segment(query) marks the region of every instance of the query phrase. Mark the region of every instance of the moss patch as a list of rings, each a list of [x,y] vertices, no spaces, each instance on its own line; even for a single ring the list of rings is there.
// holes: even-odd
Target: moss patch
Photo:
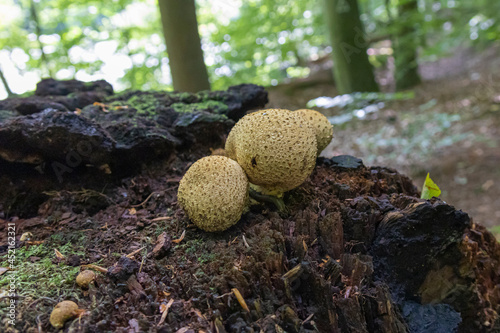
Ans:
[[[67,265],[63,262],[57,263],[54,249],[56,249],[64,255],[84,255],[84,248],[80,245],[75,245],[70,241],[61,246],[56,245],[60,239],[59,235],[52,238],[44,244],[28,246],[16,249],[15,256],[15,272],[0,276],[0,289],[2,293],[6,291],[10,282],[10,277],[15,274],[17,286],[17,294],[24,296],[29,296],[34,298],[47,297],[53,298],[59,296],[62,291],[72,289],[76,276],[81,268],[73,267]],[[5,255],[0,263],[0,267],[9,267],[8,259]]]
[[[201,110],[212,112],[218,114],[223,114],[228,111],[228,106],[220,101],[209,100],[204,102],[187,104],[181,103],[175,103],[170,106],[178,113],[188,113]]]

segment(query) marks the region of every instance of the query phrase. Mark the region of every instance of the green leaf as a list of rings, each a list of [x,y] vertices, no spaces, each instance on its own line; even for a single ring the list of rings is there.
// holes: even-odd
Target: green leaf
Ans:
[[[441,190],[439,188],[430,177],[428,173],[424,182],[424,184],[422,190],[421,198],[424,199],[430,199],[433,197],[437,197],[441,194]]]

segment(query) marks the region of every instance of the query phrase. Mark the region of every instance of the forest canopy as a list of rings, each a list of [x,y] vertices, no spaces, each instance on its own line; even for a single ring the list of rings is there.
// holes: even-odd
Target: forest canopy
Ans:
[[[51,76],[57,79],[108,80],[119,90],[130,88],[139,89],[160,89],[171,88],[171,80],[157,1],[143,0],[85,1],[81,0],[5,0],[0,5],[0,68],[6,82],[14,93],[20,94],[33,89],[40,78]],[[196,0],[197,15],[204,56],[213,89],[223,89],[238,83],[253,83],[268,86],[307,76],[311,70],[310,64],[328,57],[332,50],[328,37],[323,8],[323,0],[293,1],[283,0]],[[495,0],[466,1],[446,0],[434,1],[418,0],[416,9],[402,13],[401,8],[408,0],[359,0],[360,14],[369,46],[368,52],[372,66],[384,66],[393,53],[392,47],[380,47],[380,41],[387,40],[404,25],[409,26],[416,32],[415,44],[419,51],[419,61],[432,60],[450,54],[459,46],[483,46],[500,38],[500,3]],[[0,98],[7,97],[4,87],[0,84]]]

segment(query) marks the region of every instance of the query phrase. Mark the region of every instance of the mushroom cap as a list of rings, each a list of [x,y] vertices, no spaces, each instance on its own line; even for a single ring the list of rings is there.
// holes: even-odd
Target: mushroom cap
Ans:
[[[306,121],[310,123],[314,130],[316,134],[317,144],[317,156],[328,146],[331,141],[333,137],[333,126],[327,118],[321,113],[317,111],[309,109],[301,109],[293,111],[303,115]]]
[[[82,288],[88,288],[88,286],[91,282],[95,280],[96,276],[94,272],[91,270],[85,270],[81,272],[80,272],[76,278],[76,283]]]
[[[248,180],[242,168],[234,161],[229,158],[222,156],[213,155],[202,158],[194,163],[188,170],[180,182],[178,192],[178,202],[185,211],[193,223],[198,227],[206,231],[213,232],[226,230],[237,222],[247,207],[249,200],[248,194],[249,184]]]
[[[225,149],[224,147],[225,152],[225,156],[226,156],[236,161],[236,154],[235,139],[237,136],[236,132],[238,127],[235,125],[229,133],[225,143]]]
[[[301,114],[282,109],[268,109],[249,114],[240,119],[231,131],[226,142],[226,148],[227,156],[236,160],[242,167],[251,183],[258,185],[271,194],[286,192],[300,185],[312,172],[315,166],[317,150],[317,145],[315,132],[304,120]]]
[[[58,328],[62,328],[67,320],[71,319],[77,315],[78,306],[75,302],[69,301],[62,301],[55,306],[50,316],[50,322],[53,327]]]

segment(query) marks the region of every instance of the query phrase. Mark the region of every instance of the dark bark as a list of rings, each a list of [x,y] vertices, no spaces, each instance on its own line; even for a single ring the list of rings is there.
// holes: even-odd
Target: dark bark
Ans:
[[[174,89],[178,91],[195,92],[203,90],[210,90],[210,85],[207,70],[204,62],[196,15],[195,0],[158,0],[159,5],[164,35],[166,43]]]
[[[345,94],[358,91],[365,92],[378,91],[378,87],[375,81],[372,67],[368,59],[366,37],[359,16],[359,10],[357,0],[325,0],[325,13],[328,25],[332,47],[332,52],[334,63],[334,77],[339,94]]]

